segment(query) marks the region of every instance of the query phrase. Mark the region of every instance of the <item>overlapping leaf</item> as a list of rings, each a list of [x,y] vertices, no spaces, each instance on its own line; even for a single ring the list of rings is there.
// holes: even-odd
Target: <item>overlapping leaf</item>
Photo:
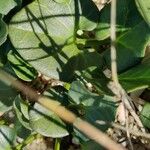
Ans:
[[[25,81],[29,81],[33,80],[36,76],[36,71],[33,69],[35,68],[33,68],[17,55],[11,51],[10,51],[7,56],[8,59],[10,64],[17,76],[21,79]]]
[[[116,47],[117,51],[117,60],[118,72],[120,72],[124,71],[140,62],[145,55],[146,46],[147,46],[150,40],[150,28],[143,22],[142,22],[136,26],[126,33],[121,36],[117,39]],[[106,62],[107,65],[110,66],[110,50],[108,50],[104,52],[104,58]]]
[[[41,106],[40,104],[36,103],[33,108],[33,109],[30,110],[29,114],[30,124],[32,128],[33,129],[37,132],[45,136],[50,137],[56,138],[61,137],[67,136],[68,135],[68,131],[66,129],[66,125],[62,122],[60,118],[52,112]]]
[[[26,128],[31,130],[31,128],[29,124],[29,118],[28,109],[28,105],[22,100],[20,96],[17,96],[14,101],[13,106],[16,113],[18,119],[22,125]]]
[[[106,95],[99,95],[101,96],[92,93],[87,90],[84,85],[83,85],[78,81],[74,81],[71,85],[71,87],[68,94],[69,94],[69,96],[74,103],[79,105],[79,104],[84,106],[84,118],[88,121],[95,125],[99,128],[103,130],[105,130],[109,127],[105,125],[106,126],[96,124],[96,121],[99,120],[108,121],[110,122],[114,120],[115,116],[116,107],[115,104],[113,97]]]
[[[4,125],[0,125],[0,150],[10,150],[13,148],[11,147],[15,139],[16,134],[15,129],[9,127]]]
[[[16,15],[12,18],[9,28],[9,34],[12,42],[15,47],[22,57],[35,67],[39,71],[48,76],[56,78],[59,78],[61,72],[64,64],[66,63],[69,58],[77,54],[80,51],[72,44],[69,48],[64,47],[67,43],[74,42],[76,36],[76,32],[78,29],[91,30],[95,28],[97,24],[98,18],[98,11],[95,5],[90,0],[86,1],[85,0],[81,1],[77,1],[71,0],[65,3],[59,3],[52,0],[36,0],[23,9]]]

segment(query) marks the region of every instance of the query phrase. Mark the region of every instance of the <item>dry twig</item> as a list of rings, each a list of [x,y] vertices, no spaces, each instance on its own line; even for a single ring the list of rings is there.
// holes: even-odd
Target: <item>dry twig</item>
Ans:
[[[91,139],[93,140],[104,147],[109,150],[126,150],[121,145],[116,143],[112,140],[105,134],[96,128],[92,125],[85,121],[80,118],[78,118],[75,114],[68,110],[57,101],[50,99],[50,98],[38,95],[33,89],[27,86],[20,82],[10,75],[5,72],[1,70],[0,71],[0,80],[4,82],[6,85],[11,86],[12,86],[20,91],[24,94],[31,100],[39,103],[48,109],[52,111],[56,114],[62,119],[67,122],[71,123],[78,129],[86,135]]]

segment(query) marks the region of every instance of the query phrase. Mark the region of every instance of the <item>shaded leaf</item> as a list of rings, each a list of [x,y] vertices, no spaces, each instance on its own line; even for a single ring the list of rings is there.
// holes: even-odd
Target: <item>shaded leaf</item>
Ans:
[[[80,146],[82,146],[82,150],[104,150],[104,148],[103,148],[98,144],[91,140],[90,140],[86,142],[85,142]]]
[[[21,96],[17,96],[14,101],[13,106],[15,110],[17,117],[21,124],[26,128],[31,130],[31,128],[29,122],[28,106],[20,97]]]
[[[7,35],[7,28],[6,23],[2,20],[2,16],[0,13],[0,45],[1,45],[6,41]],[[1,6],[1,5],[0,4],[0,6]]]
[[[103,124],[99,124],[95,121],[100,121],[109,122],[109,123],[114,121],[115,120],[116,110],[117,106],[116,108],[115,103],[109,100],[105,99],[106,100],[100,100],[100,102],[88,107],[85,107],[85,112],[84,119],[91,123],[91,124],[95,126],[101,130],[106,131],[110,126],[111,125]]]
[[[0,82],[0,112],[4,112],[9,110],[12,106],[14,100],[17,94],[15,90],[12,89],[12,87],[6,86],[4,83]]]
[[[140,117],[144,126],[148,128],[150,128],[150,110],[149,112],[150,108],[150,103],[146,103],[143,108],[140,114]]]
[[[69,59],[69,61],[65,64],[64,69],[63,75],[65,79],[65,75],[69,80],[72,76],[73,75],[78,72],[78,74],[80,74],[85,70],[90,67],[102,67],[102,59],[101,55],[93,50],[89,51],[90,50],[85,50],[81,51],[76,55]],[[68,75],[69,72],[69,77]]]
[[[142,22],[136,26],[129,31],[121,36],[117,39],[116,47],[117,51],[117,62],[118,72],[122,72],[126,70],[131,67],[132,67],[141,61],[141,60],[144,56],[145,55],[145,51],[146,47],[150,40],[150,28],[143,22]],[[104,52],[104,59],[108,67],[109,66],[110,68],[110,50],[108,50]]]
[[[80,104],[82,104],[86,106],[94,106],[92,105],[98,106],[96,105],[102,102],[109,101],[113,103],[114,103],[113,100],[114,100],[113,97],[106,95],[99,95],[92,93],[89,91],[87,89],[83,84],[80,84],[82,83],[78,81],[74,81],[71,85],[70,89],[68,93],[69,97],[71,98],[73,102],[79,105]]]
[[[101,10],[100,15],[99,23],[95,31],[96,33],[96,39],[101,40],[103,40],[109,37],[110,35],[110,5],[111,4],[107,5]],[[125,25],[126,18],[128,11],[128,1],[126,0],[119,0],[117,3],[117,21],[116,28],[117,26],[117,31],[122,31],[127,30],[124,25]]]
[[[75,72],[80,76],[82,76],[85,80],[93,85],[95,90],[100,94],[107,94],[112,95],[112,94],[108,88],[107,85],[110,80],[107,78],[106,77],[103,73],[103,71],[102,73],[103,69],[102,66],[97,67],[93,66],[95,67],[90,67],[86,69],[81,72]],[[102,63],[101,65],[103,65]]]
[[[69,49],[63,48],[65,45],[74,41],[76,37],[76,32],[78,29],[91,30],[96,27],[98,19],[98,11],[94,3],[90,0],[82,1],[78,0],[78,1],[71,0],[65,3],[58,3],[52,0],[37,0],[21,10],[18,14],[14,16],[10,23],[9,30],[9,34],[12,42],[14,46],[22,57],[31,64],[39,71],[45,75],[51,77],[55,78],[59,78],[59,74],[61,71],[63,66],[67,61],[71,57],[78,53],[80,51],[72,44]],[[68,56],[68,52],[73,55]]]
[[[68,94],[71,99],[74,103],[78,105],[82,105],[82,110],[81,108],[82,116],[86,121],[87,121],[101,130],[106,131],[109,127],[110,126],[105,124],[101,125],[96,122],[97,121],[111,122],[115,120],[116,108],[116,104],[114,101],[113,97],[106,95],[100,95],[94,94],[88,91],[83,84],[82,84],[78,81],[74,81],[71,85],[71,87]],[[84,141],[88,141],[88,138],[79,131],[75,129],[74,128],[75,135],[79,140]],[[79,107],[78,109],[80,109]]]
[[[142,16],[149,26],[150,28],[150,6],[149,8],[150,4],[150,0],[135,0],[135,1],[137,5],[138,9]]]
[[[130,92],[140,89],[146,88],[150,86],[150,61],[147,60],[147,62],[143,63],[140,64],[119,75],[119,79],[124,88],[129,92]]]
[[[17,136],[18,136],[23,139],[24,139],[24,140],[32,134],[32,131],[26,128],[22,125],[18,119],[17,117],[15,120],[15,123],[14,124]]]
[[[69,96],[75,104],[81,105],[81,104],[83,105],[83,109],[84,113],[83,117],[88,121],[102,130],[105,130],[109,127],[106,125],[99,125],[95,122],[98,120],[108,121],[109,122],[114,121],[115,117],[116,109],[116,105],[114,101],[114,98],[110,96],[106,95],[100,95],[94,94],[88,91],[83,84],[82,84],[78,81],[74,81],[71,85],[71,87],[68,94]]]
[[[36,76],[36,71],[33,69],[35,68],[33,68],[17,55],[11,51],[10,51],[7,56],[11,66],[15,72],[17,76],[21,79],[25,81],[32,81]]]
[[[11,147],[15,139],[16,134],[15,129],[9,127],[4,125],[1,125],[0,128],[0,150],[11,150]]]
[[[31,110],[29,112],[30,124],[32,128],[33,129],[37,132],[45,136],[50,137],[56,138],[61,137],[67,136],[68,135],[68,131],[66,129],[66,125],[62,122],[60,118],[52,112],[48,110],[39,104],[37,103],[35,103],[35,104]]]

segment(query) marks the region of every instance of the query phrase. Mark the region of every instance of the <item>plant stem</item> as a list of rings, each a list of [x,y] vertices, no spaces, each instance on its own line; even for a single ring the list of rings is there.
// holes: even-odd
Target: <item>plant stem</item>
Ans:
[[[112,76],[112,80],[113,80],[115,85],[117,86],[115,87],[118,87],[119,81],[118,82],[117,70],[116,55],[116,0],[112,0],[111,3],[111,37],[110,35],[111,39],[111,66]]]
[[[54,150],[60,150],[61,139],[60,138],[56,138],[55,141],[55,143]]]
[[[89,123],[76,116],[74,113],[67,109],[63,106],[57,101],[44,96],[39,95],[31,88],[25,85],[21,82],[4,71],[3,72],[0,68],[0,80],[2,81],[9,86],[13,86],[15,88],[19,90],[24,94],[31,100],[39,103],[46,108],[52,111],[62,119],[67,122],[73,124],[74,128],[75,127],[82,132],[91,139],[93,140],[107,149],[112,150],[126,150],[121,145],[116,143],[111,139],[104,133]]]
[[[23,150],[21,149],[34,141],[34,140],[41,137],[40,135],[36,133],[37,134],[32,134],[20,144],[19,144],[13,149],[18,150]]]

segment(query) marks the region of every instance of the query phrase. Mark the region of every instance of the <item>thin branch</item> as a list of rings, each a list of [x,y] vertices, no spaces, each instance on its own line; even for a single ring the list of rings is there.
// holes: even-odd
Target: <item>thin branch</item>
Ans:
[[[111,19],[110,23],[111,21],[111,26],[110,30],[111,34],[110,39],[111,37],[111,67],[112,75],[112,79],[114,82],[114,83],[116,86],[117,87],[119,83],[117,74],[117,70],[116,55],[116,0],[112,0],[111,3]]]
[[[127,132],[126,127],[120,125],[116,123],[105,122],[103,121],[98,120],[95,122],[101,125],[102,125],[106,124],[111,126],[117,129],[121,130],[125,132]],[[128,132],[133,135],[138,137],[142,137],[145,138],[150,139],[150,134],[141,132],[130,128],[128,128]]]
[[[138,125],[144,133],[145,131],[145,130],[141,121],[136,113],[134,109],[134,107],[132,107],[132,103],[131,98],[130,98],[122,87],[119,83],[117,73],[117,68],[116,57],[117,59],[116,50],[116,6],[117,0],[112,0],[111,3],[111,65],[112,77],[113,83],[115,88],[114,89],[110,88],[113,91],[115,89],[115,92],[114,92],[117,97],[121,99],[124,104],[126,109],[128,109],[128,110],[130,113],[134,118]]]
[[[41,96],[40,96],[32,89],[20,82],[15,78],[5,72],[1,70],[0,71],[0,80],[6,84],[6,85],[15,87],[17,89],[27,96],[27,97],[33,101],[40,103],[43,106],[52,111],[65,121],[70,123],[74,125],[74,127],[75,127],[86,135],[91,139],[93,140],[104,147],[109,150],[126,150],[121,145],[116,143],[112,140],[104,133],[92,125],[87,122],[82,120],[82,119],[77,117],[75,114],[68,110],[57,101],[54,100],[47,97]]]

